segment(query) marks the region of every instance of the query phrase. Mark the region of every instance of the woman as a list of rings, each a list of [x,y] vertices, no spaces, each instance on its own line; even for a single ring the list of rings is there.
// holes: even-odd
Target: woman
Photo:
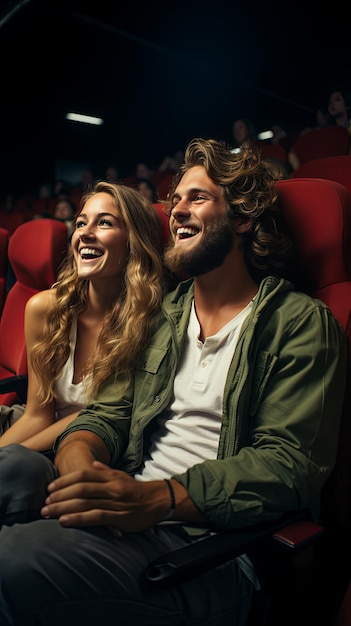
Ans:
[[[33,296],[27,303],[25,315],[25,330],[28,364],[28,395],[24,414],[0,437],[0,448],[14,442],[39,451],[50,450],[56,438],[87,402],[89,395],[95,395],[109,377],[119,371],[125,372],[127,378],[132,373],[134,359],[147,341],[151,319],[159,308],[164,291],[161,226],[154,207],[134,189],[125,186],[99,181],[82,198],[80,211],[75,219],[75,228],[65,265],[54,286]]]
[[[351,135],[351,121],[350,112],[349,97],[347,93],[336,89],[330,93],[328,103],[328,112],[330,117],[335,121],[336,125],[344,126],[348,129]]]
[[[249,146],[255,143],[257,139],[256,129],[252,123],[248,118],[237,118],[233,123],[232,129],[233,143],[233,149],[239,150],[243,145]]]

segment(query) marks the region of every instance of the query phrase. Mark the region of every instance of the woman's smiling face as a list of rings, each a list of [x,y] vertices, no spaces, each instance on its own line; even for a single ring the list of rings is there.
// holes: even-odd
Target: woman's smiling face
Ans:
[[[128,253],[128,232],[121,215],[109,193],[99,192],[88,199],[76,220],[76,226],[72,236],[71,244],[79,276],[88,279],[99,277],[104,278],[112,278],[118,276],[122,273]]]

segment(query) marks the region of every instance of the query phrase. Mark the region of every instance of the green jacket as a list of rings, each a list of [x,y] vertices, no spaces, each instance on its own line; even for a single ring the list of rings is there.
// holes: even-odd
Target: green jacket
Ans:
[[[334,466],[346,375],[346,339],[343,329],[323,303],[304,294],[295,292],[290,282],[269,276],[261,284],[250,315],[245,321],[228,371],[224,390],[222,423],[217,458],[199,463],[180,475],[173,476],[188,490],[191,498],[215,528],[237,528],[276,518],[285,512],[308,507],[318,519],[320,490]],[[134,388],[122,389],[122,382],[117,379],[106,385],[99,397],[78,415],[61,436],[57,443],[70,432],[80,429],[90,430],[103,438],[110,452],[112,465],[133,474],[140,466],[158,415],[168,407],[172,399],[174,378],[187,328],[193,295],[193,281],[181,282],[176,290],[166,296],[162,311],[155,321],[154,334],[136,369]]]

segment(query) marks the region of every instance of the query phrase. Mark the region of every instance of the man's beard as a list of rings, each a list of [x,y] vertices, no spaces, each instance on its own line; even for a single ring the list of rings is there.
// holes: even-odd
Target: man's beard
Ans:
[[[165,265],[173,274],[186,274],[190,276],[198,276],[206,273],[220,266],[232,248],[233,244],[233,238],[232,221],[229,216],[222,216],[217,218],[216,222],[208,226],[207,230],[203,234],[199,243],[191,249],[187,250],[185,245],[179,244],[176,246],[172,245],[166,249],[164,256]]]

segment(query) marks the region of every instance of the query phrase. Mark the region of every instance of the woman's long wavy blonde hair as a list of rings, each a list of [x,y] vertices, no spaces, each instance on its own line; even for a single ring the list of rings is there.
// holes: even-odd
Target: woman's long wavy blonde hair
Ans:
[[[195,138],[189,142],[185,152],[185,158],[173,180],[165,205],[166,214],[171,212],[174,192],[181,179],[188,170],[197,165],[202,165],[213,182],[221,187],[224,198],[227,202],[229,215],[249,220],[251,224],[247,232],[241,236],[248,271],[259,282],[260,278],[269,273],[279,273],[281,269],[285,268],[290,260],[292,249],[292,243],[285,226],[279,203],[279,196],[275,185],[276,179],[260,157],[259,153],[255,148],[243,147],[236,154],[222,143],[216,140]]]
[[[88,395],[94,398],[109,377],[120,372],[124,373],[129,381],[136,357],[148,341],[151,321],[160,308],[165,289],[164,272],[162,259],[163,241],[160,221],[153,206],[131,187],[100,181],[92,186],[82,198],[78,216],[88,199],[98,193],[105,192],[111,196],[124,221],[129,237],[129,253],[125,267],[122,289],[105,321],[99,336],[96,349],[86,370],[89,376]],[[40,401],[45,404],[55,399],[54,384],[70,354],[69,338],[73,320],[79,316],[86,306],[89,281],[78,276],[76,263],[72,252],[69,252],[54,287],[56,291],[56,300],[48,312],[42,336],[33,347],[30,357],[32,366],[40,382],[39,395]]]

